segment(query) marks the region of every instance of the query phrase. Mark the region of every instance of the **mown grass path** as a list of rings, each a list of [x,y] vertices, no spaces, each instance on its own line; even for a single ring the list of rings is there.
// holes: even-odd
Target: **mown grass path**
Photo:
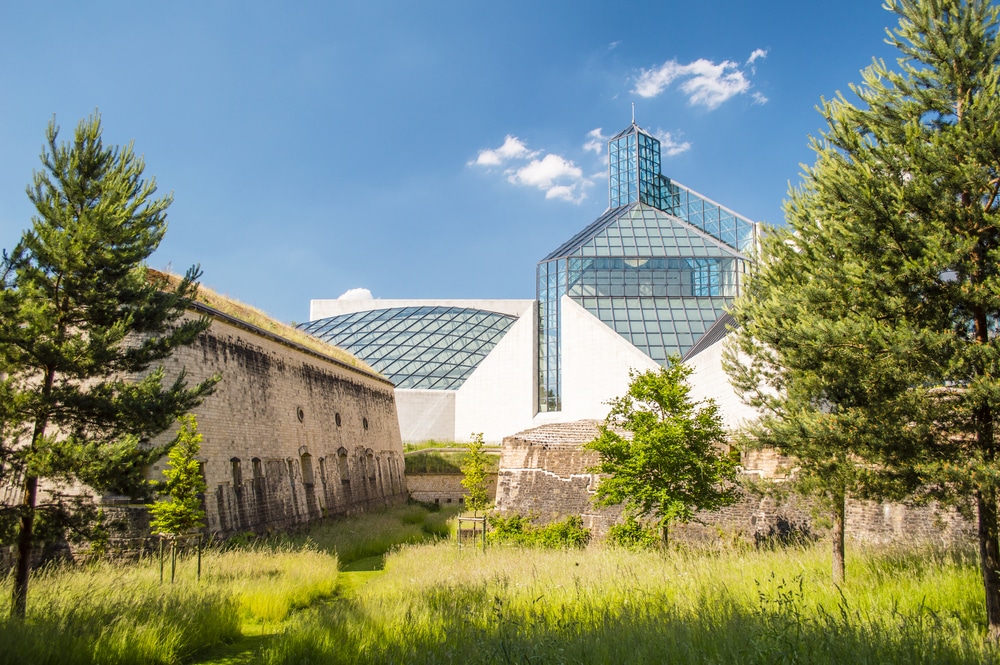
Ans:
[[[191,661],[192,665],[245,665],[253,662],[255,658],[271,641],[282,633],[294,617],[290,617],[283,622],[268,624],[251,623],[242,625],[243,636],[233,643],[216,646],[206,651]],[[383,574],[384,554],[360,559],[344,566],[337,577],[337,588],[335,596],[319,603],[335,603],[350,597],[361,587],[373,579]]]

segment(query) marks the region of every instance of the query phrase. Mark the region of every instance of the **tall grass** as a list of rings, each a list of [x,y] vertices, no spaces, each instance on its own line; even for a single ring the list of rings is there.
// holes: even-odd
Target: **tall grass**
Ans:
[[[447,520],[455,514],[454,510],[433,510],[422,504],[410,504],[380,511],[327,521],[311,527],[307,534],[290,537],[288,541],[298,544],[308,544],[336,555],[344,565],[364,558],[380,555],[399,546],[416,544],[447,536],[449,532]]]
[[[159,561],[155,558],[128,565],[99,562],[83,567],[54,566],[33,573],[30,584],[28,615],[24,621],[0,618],[0,664],[88,664],[177,663],[210,646],[239,638],[242,624],[282,621],[293,611],[334,593],[338,573],[336,559],[314,549],[260,547],[219,552],[205,552],[201,582],[197,580],[195,558],[187,556],[181,558],[171,585],[168,561],[164,585],[159,582]],[[0,596],[10,597],[10,578],[0,583]]]
[[[982,622],[983,601],[974,555],[933,550],[853,551],[849,582],[841,588],[831,583],[825,548],[760,551],[641,553],[592,547],[582,551],[549,551],[497,548],[482,552],[445,543],[408,548],[387,557],[386,574],[370,582],[348,600],[302,614],[260,657],[263,663],[498,663],[521,662],[590,663],[994,663],[1000,654],[985,638]]]

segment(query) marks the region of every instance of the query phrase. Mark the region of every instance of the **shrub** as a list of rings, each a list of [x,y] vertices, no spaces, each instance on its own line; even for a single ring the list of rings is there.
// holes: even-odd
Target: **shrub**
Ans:
[[[624,522],[613,525],[609,530],[607,536],[607,544],[632,551],[639,551],[653,549],[659,547],[662,541],[652,529],[646,528],[634,515],[628,515]]]
[[[590,541],[590,531],[583,527],[582,517],[570,516],[559,522],[554,522],[541,526],[535,525],[531,517],[515,514],[506,518],[499,515],[491,515],[488,519],[490,527],[487,537],[489,542],[512,544],[529,547],[538,547],[551,549],[575,547],[582,548]]]

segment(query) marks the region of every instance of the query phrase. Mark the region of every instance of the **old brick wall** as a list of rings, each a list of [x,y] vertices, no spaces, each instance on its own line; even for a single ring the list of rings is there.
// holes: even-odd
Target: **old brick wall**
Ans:
[[[215,392],[194,411],[203,440],[200,459],[208,486],[205,502],[209,532],[222,535],[283,529],[329,515],[344,514],[405,501],[407,492],[403,470],[402,448],[392,384],[379,376],[334,360],[215,312],[210,327],[193,345],[177,350],[164,365],[169,380],[185,369],[190,384],[218,373],[222,377]],[[167,463],[165,457],[152,468],[153,475],[160,474]],[[170,441],[176,429],[161,436],[155,443]]]
[[[582,445],[597,436],[598,420],[541,426],[504,438],[499,473],[496,506],[501,512],[534,513],[544,522],[571,515],[581,515],[586,527],[601,537],[620,518],[620,507],[596,509],[592,502],[598,478],[585,470],[598,463],[597,453],[580,449]],[[672,537],[690,541],[709,542],[734,538],[755,540],[820,535],[826,530],[815,517],[813,502],[790,493],[782,498],[747,494],[734,505],[712,512],[701,512],[696,516],[700,522],[672,526]],[[942,544],[974,541],[976,525],[953,508],[930,506],[915,507],[897,504],[850,500],[847,509],[846,529],[850,538],[864,542],[930,542]],[[771,451],[751,452],[743,460],[747,476],[780,480],[793,466],[792,461]]]
[[[582,450],[581,445],[596,438],[598,424],[597,420],[584,420],[571,423],[544,425],[503,439],[498,478],[496,506],[499,511],[535,515],[544,522],[560,519],[569,515],[581,515],[585,526],[597,534],[604,534],[609,526],[617,520],[622,511],[617,507],[598,509],[593,506],[592,500],[597,478],[586,470],[599,461],[596,452]]]
[[[462,503],[465,491],[461,483],[464,475],[453,473],[411,473],[406,475],[406,479],[410,497],[417,501],[443,504]],[[487,474],[487,490],[491,501],[495,499],[497,488],[497,474]]]

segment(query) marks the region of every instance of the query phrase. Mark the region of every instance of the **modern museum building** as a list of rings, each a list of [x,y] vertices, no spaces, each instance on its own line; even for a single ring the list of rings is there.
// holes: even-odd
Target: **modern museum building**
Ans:
[[[430,300],[340,299],[311,301],[309,322],[299,327],[356,355],[394,382],[403,441],[466,441],[477,431],[489,442],[538,425],[606,417],[608,400],[625,392],[631,371],[660,367],[671,356],[680,356],[695,370],[690,380],[694,399],[715,398],[729,427],[751,414],[736,398],[721,367],[721,345],[731,319],[725,311],[739,293],[759,238],[759,225],[662,175],[659,140],[634,123],[609,140],[609,206],[604,214],[538,262],[535,300]]]

